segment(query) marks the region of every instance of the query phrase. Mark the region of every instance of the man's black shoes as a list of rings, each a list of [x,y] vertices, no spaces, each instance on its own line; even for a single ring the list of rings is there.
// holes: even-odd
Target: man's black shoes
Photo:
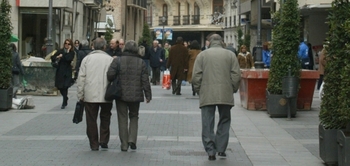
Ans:
[[[208,160],[212,161],[215,160],[216,160],[216,159],[215,155],[209,155]]]
[[[224,152],[218,152],[218,156],[222,157],[226,157],[226,153]]]
[[[128,143],[131,149],[133,150],[137,149],[136,144],[131,142]]]
[[[106,149],[108,149],[108,145],[106,143],[102,143],[100,144],[101,148]]]

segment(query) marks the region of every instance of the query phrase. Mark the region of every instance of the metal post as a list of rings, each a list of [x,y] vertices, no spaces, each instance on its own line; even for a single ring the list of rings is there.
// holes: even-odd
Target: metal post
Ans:
[[[49,7],[48,22],[48,34],[46,46],[46,53],[47,55],[51,53],[53,49],[52,46],[53,48],[52,37],[52,0],[49,0]]]
[[[264,63],[262,61],[262,50],[261,33],[261,5],[262,7],[261,2],[263,0],[257,0],[258,2],[258,9],[257,26],[257,37],[256,50],[255,54],[256,53],[255,57],[256,59],[255,64],[255,68],[259,69],[264,68]]]
[[[164,42],[166,38],[165,37],[164,29],[165,25],[165,24],[166,19],[164,15],[162,18],[163,29],[162,32],[162,46],[163,48],[165,43]]]

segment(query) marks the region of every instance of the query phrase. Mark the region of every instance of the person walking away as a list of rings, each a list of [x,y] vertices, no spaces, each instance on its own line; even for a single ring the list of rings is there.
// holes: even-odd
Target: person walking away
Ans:
[[[233,52],[233,54],[234,52],[236,56],[237,54],[237,52],[235,48],[234,48],[232,43],[229,43],[226,48],[227,49]]]
[[[79,100],[84,102],[85,109],[86,115],[86,122],[87,126],[86,131],[89,141],[91,150],[94,151],[98,151],[100,145],[102,149],[103,148],[108,148],[108,144],[110,137],[110,122],[112,105],[112,101],[106,101],[104,98],[106,90],[108,85],[107,74],[106,74],[110,65],[113,60],[111,56],[104,52],[107,42],[102,38],[97,38],[93,41],[95,50],[83,59],[80,68],[77,84],[77,96]],[[97,119],[100,114],[100,126],[98,131]]]
[[[271,51],[269,49],[269,44],[268,42],[264,42],[263,45],[263,51],[262,53],[264,65],[265,68],[270,68],[271,58]]]
[[[56,52],[51,58],[51,62],[57,63],[57,66],[55,78],[55,86],[60,92],[63,98],[61,109],[65,109],[68,103],[68,89],[72,84],[72,67],[71,65],[75,55],[75,52],[73,47],[73,43],[71,39],[66,39],[64,42],[64,47]]]
[[[191,50],[189,52],[189,60],[188,64],[189,64],[187,76],[187,81],[190,83],[192,83],[192,75],[194,63],[197,56],[201,51],[201,50],[200,46],[197,40],[193,40],[190,45],[191,45]],[[194,90],[193,84],[191,84],[192,88],[192,95],[195,96],[196,92]]]
[[[22,74],[20,75],[24,76],[24,72],[20,58],[17,52],[17,48],[15,44],[13,43],[12,42],[9,46],[12,52],[12,66],[13,64],[12,71],[12,79],[11,81],[13,89],[13,98],[16,98],[17,92],[20,86],[20,82],[19,75]]]
[[[82,46],[80,50],[78,50],[77,59],[76,66],[75,71],[76,69],[75,76],[75,80],[77,79],[82,60],[91,52],[93,51],[89,48],[89,42],[86,40],[82,40],[81,43]]]
[[[144,61],[146,64],[146,66],[148,70],[149,75],[150,77],[150,61],[149,63],[150,58],[149,51],[150,47],[147,43],[147,41],[145,38],[140,45],[144,47],[145,49],[144,56],[141,56]]]
[[[302,68],[303,69],[309,69],[310,61],[308,54],[309,50],[308,52],[308,47],[302,39],[299,46],[298,55],[298,57],[301,62]]]
[[[159,85],[160,79],[160,70],[163,60],[164,62],[165,57],[163,49],[158,46],[158,41],[156,40],[153,41],[153,46],[149,49],[150,63],[150,65],[152,69],[152,78],[151,83],[152,81],[153,85]]]
[[[254,66],[254,62],[253,57],[250,53],[250,52],[247,51],[247,47],[244,45],[243,44],[240,48],[240,52],[237,57],[239,64],[240,68],[243,69],[252,69],[256,68]]]
[[[229,134],[231,119],[231,109],[234,105],[233,93],[237,92],[239,88],[241,76],[240,69],[237,58],[234,53],[222,47],[222,39],[220,35],[214,34],[209,38],[210,42],[210,49],[201,52],[197,57],[195,61],[192,78],[192,81],[195,91],[199,93],[199,106],[201,110],[202,122],[202,143],[208,155],[208,160],[216,160],[216,152],[221,157],[227,157],[225,152],[227,148],[229,140]],[[214,132],[214,123],[216,106],[218,108],[219,114],[219,122],[218,122],[216,134]]]
[[[188,64],[189,57],[188,53],[188,49],[183,45],[183,39],[182,37],[178,37],[174,46],[172,46],[169,52],[169,58],[167,64],[167,68],[170,68],[170,75],[172,82],[172,94],[181,95],[181,86],[182,80],[186,80],[186,73],[188,70],[189,65]]]
[[[319,90],[323,82],[324,75],[324,71],[326,64],[326,60],[325,56],[327,55],[326,47],[325,44],[319,56],[319,64],[318,71],[320,76],[317,84],[317,90]]]
[[[121,89],[122,89],[122,96],[118,99],[116,99],[116,106],[118,118],[118,122],[119,136],[121,143],[121,151],[127,151],[129,147],[134,151],[137,147],[136,145],[137,141],[138,125],[140,102],[144,102],[145,98],[147,104],[152,100],[151,87],[149,81],[148,72],[147,67],[145,63],[138,54],[138,47],[136,42],[132,40],[126,42],[122,56],[117,59],[114,59],[107,72],[107,77],[109,81],[113,81],[116,77],[117,71],[119,76]],[[120,69],[118,72],[118,64]],[[130,123],[127,122],[130,120]]]

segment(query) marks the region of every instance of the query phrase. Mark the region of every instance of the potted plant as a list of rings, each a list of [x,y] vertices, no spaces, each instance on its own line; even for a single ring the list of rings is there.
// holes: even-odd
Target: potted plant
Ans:
[[[274,44],[273,56],[271,59],[271,65],[267,85],[267,110],[271,117],[287,116],[288,105],[290,106],[292,116],[296,115],[296,98],[290,99],[290,103],[288,104],[288,100],[282,93],[282,81],[284,77],[288,75],[290,69],[290,75],[298,78],[300,77],[301,65],[299,60],[297,56],[299,43],[299,33],[300,16],[298,8],[298,0],[289,0],[281,5],[281,9],[275,13],[275,19],[277,23],[274,28],[273,35],[273,46]]]
[[[9,15],[11,11],[11,7],[9,4],[8,0],[1,0],[0,9],[0,27],[1,31],[0,36],[0,87],[0,110],[3,111],[10,109],[12,105],[12,95],[13,91],[11,86],[12,70],[12,54],[8,45],[10,41],[12,32],[11,33],[12,27],[11,21]]]
[[[147,45],[150,45],[152,42],[151,34],[149,28],[148,24],[146,22],[143,27],[143,30],[142,35],[139,39],[138,45],[139,43],[139,45],[142,44],[143,40],[146,40]]]
[[[338,162],[339,166],[350,164],[350,154],[349,150],[350,146],[349,138],[349,130],[348,126],[350,121],[350,107],[349,109],[350,102],[349,97],[350,89],[349,85],[350,81],[350,62],[349,58],[350,52],[350,47],[348,42],[350,41],[350,2],[343,0],[333,0],[331,8],[329,12],[328,21],[329,26],[327,52],[325,56],[327,62],[325,69],[324,88],[323,90],[324,94],[322,98],[321,109],[319,117],[320,118],[319,133],[319,140],[320,156],[323,161],[328,164],[335,164]]]

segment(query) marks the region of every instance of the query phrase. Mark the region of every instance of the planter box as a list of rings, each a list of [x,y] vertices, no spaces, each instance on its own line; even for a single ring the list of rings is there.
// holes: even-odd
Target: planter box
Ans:
[[[338,150],[338,166],[349,166],[350,164],[350,131],[342,130],[338,130],[337,134]]]
[[[338,159],[337,135],[338,129],[325,129],[323,125],[319,125],[319,151],[321,159],[328,165],[337,165]]]
[[[289,99],[282,95],[269,94],[269,92],[266,92],[267,104],[267,111],[271,118],[272,117],[287,117],[288,115],[288,108],[290,105],[291,116],[294,117],[295,117],[297,111],[296,104],[297,106],[297,102],[296,98],[293,98]],[[289,105],[288,103],[289,101]]]
[[[7,89],[0,89],[0,111],[6,111],[12,107],[13,90],[13,88],[11,87]]]
[[[30,66],[23,66],[25,77],[27,84],[23,86],[19,89],[18,94],[25,95],[41,95],[46,96],[57,95],[59,94],[57,89],[55,86],[55,82],[56,68],[52,67],[50,62],[35,62],[37,63],[32,62]],[[22,77],[21,80],[23,79]]]
[[[240,92],[241,106],[249,110],[266,110],[266,97],[265,93],[267,86],[267,82],[269,73],[269,69],[241,69],[241,77],[242,75],[240,86]],[[311,108],[316,82],[319,77],[319,72],[314,70],[302,70],[301,75],[299,82],[301,88],[299,90],[297,100],[297,109],[302,110],[310,110]]]

